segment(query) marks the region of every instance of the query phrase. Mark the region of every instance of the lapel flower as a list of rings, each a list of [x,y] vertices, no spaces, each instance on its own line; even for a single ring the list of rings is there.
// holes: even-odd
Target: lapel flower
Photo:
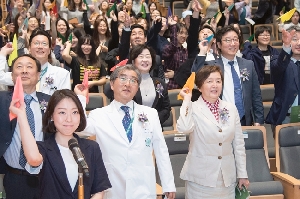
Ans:
[[[161,96],[164,97],[162,93],[163,93],[164,89],[162,84],[158,81],[156,81],[156,88],[155,88],[157,93],[159,94],[159,99]]]
[[[144,128],[145,123],[148,122],[148,119],[146,114],[142,113],[140,114],[138,114],[138,119],[141,123],[142,122]]]
[[[49,76],[50,77],[46,77],[44,86],[47,87],[45,86],[50,86],[50,89],[57,90],[57,87],[52,85],[54,84],[54,78]]]
[[[47,103],[44,99],[43,101],[40,101],[40,108],[42,112],[43,110],[44,114],[46,110],[48,105],[48,101]]]
[[[249,78],[250,72],[246,70],[248,69],[245,68],[244,69],[240,69],[240,77],[243,81],[248,80],[249,80]]]
[[[221,109],[219,109],[219,116],[221,120],[221,121],[224,125],[228,120],[230,116],[229,115],[229,110],[225,108]]]

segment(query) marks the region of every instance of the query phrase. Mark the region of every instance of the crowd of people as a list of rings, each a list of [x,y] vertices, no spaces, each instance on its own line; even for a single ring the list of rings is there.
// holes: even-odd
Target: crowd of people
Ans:
[[[300,34],[299,11],[295,1],[296,10],[292,16],[290,22],[277,24],[282,35],[283,46],[280,52],[270,45],[273,30],[263,25],[255,29],[254,36],[257,45],[253,45],[250,38],[244,38],[240,26],[246,24],[251,17],[256,24],[271,23],[275,14],[282,15],[291,8],[287,1],[259,0],[257,12],[251,13],[252,1],[191,0],[181,17],[172,14],[171,8],[164,17],[157,3],[140,0],[111,1],[107,0],[35,0],[26,8],[24,0],[12,0],[7,2],[8,15],[0,31],[1,36],[0,65],[0,105],[2,113],[0,117],[0,173],[5,174],[3,182],[7,199],[62,198],[77,198],[79,183],[84,183],[84,198],[100,199],[105,198],[156,198],[156,170],[152,160],[154,156],[163,191],[167,198],[174,199],[176,190],[172,168],[166,143],[162,131],[163,124],[170,116],[171,109],[168,90],[181,89],[179,94],[183,99],[177,124],[178,131],[190,135],[189,152],[179,177],[186,181],[185,197],[189,199],[210,198],[234,198],[236,184],[240,188],[249,186],[246,164],[245,146],[241,126],[271,124],[273,132],[277,125],[290,123],[291,108],[300,105]],[[79,182],[80,166],[73,157],[68,141],[76,138],[89,170],[89,175]],[[85,113],[89,93],[100,93],[99,86],[103,86],[103,92],[111,102],[108,106]],[[263,84],[274,84],[275,96],[269,113],[265,119],[260,86]],[[191,74],[195,73],[194,90],[185,86]],[[76,132],[86,136],[96,136],[96,142],[79,137]],[[21,91],[25,99],[14,95]]]

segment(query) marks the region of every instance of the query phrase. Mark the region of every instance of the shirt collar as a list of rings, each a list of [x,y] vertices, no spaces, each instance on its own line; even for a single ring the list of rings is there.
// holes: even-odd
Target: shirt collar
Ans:
[[[204,102],[208,105],[214,107],[216,106],[217,108],[219,105],[219,99],[216,99],[218,100],[214,103],[212,103],[204,99],[203,96],[201,96]]]
[[[236,64],[237,62],[236,55],[233,60],[230,60],[226,58],[221,55],[221,56],[223,63],[229,64],[227,63],[230,61],[234,61]]]
[[[36,94],[36,91],[32,92],[34,93],[29,94],[30,95],[31,95],[33,99],[37,102],[38,102],[38,98]],[[24,93],[24,97],[26,95],[28,95],[28,94]]]
[[[300,60],[297,60],[295,58],[291,57],[291,60],[295,63],[298,61],[300,61]]]
[[[132,111],[133,109],[133,102],[134,104],[133,100],[129,101],[127,104],[123,104],[115,100],[113,101],[115,105],[115,107],[118,111],[122,110],[121,111],[123,110],[119,107],[123,106],[127,106],[130,108],[128,109]]]

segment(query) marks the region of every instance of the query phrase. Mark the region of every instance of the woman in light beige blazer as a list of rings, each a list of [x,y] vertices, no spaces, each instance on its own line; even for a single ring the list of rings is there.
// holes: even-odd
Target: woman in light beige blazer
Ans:
[[[179,132],[190,133],[190,141],[189,152],[180,175],[181,178],[186,181],[186,199],[201,199],[205,198],[214,199],[234,199],[236,182],[238,182],[241,189],[242,184],[247,188],[249,184],[246,168],[246,158],[244,142],[238,111],[234,105],[219,99],[222,89],[223,76],[221,70],[218,66],[204,66],[196,73],[195,83],[202,94],[197,101],[191,103],[191,91],[187,88],[183,88],[179,94],[184,98],[180,111],[180,116],[177,122],[177,128]]]

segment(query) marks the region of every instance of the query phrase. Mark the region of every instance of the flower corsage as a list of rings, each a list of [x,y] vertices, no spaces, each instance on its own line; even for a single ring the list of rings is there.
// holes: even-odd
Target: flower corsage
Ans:
[[[138,114],[138,119],[141,123],[142,122],[143,127],[144,127],[146,122],[148,122],[148,119],[146,114],[142,113],[140,114]]]
[[[248,69],[245,68],[243,69],[241,69],[240,72],[240,77],[242,80],[243,81],[248,80],[249,82],[249,78],[250,72],[246,70]]]
[[[229,110],[225,108],[221,109],[219,109],[219,116],[222,123],[225,124],[227,121],[228,123],[229,116],[230,118],[229,114]]]
[[[156,88],[155,88],[157,93],[159,94],[159,99],[161,96],[164,97],[163,94],[164,88],[162,84],[158,81],[156,81]]]
[[[48,105],[48,101],[47,103],[44,99],[43,101],[40,101],[40,108],[42,112],[43,110],[44,114],[46,110]]]
[[[46,77],[45,83],[44,86],[47,87],[45,86],[50,86],[50,90],[51,89],[57,90],[57,87],[55,86],[53,87],[54,82],[54,78],[49,76],[50,77]]]

